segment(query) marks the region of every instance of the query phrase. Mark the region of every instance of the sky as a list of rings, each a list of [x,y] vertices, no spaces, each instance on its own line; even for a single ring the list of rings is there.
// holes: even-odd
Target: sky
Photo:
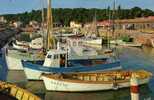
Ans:
[[[10,14],[19,13],[27,11],[31,11],[33,9],[41,9],[42,4],[41,4],[43,0],[4,0],[0,0],[0,14]],[[112,6],[113,4],[113,0],[52,0],[52,7],[55,8],[107,8],[108,6]],[[119,5],[121,5],[122,8],[131,8],[135,6],[137,6],[145,9],[146,8],[150,9],[154,11],[154,0],[116,0],[116,4]],[[45,1],[47,0],[44,0]]]

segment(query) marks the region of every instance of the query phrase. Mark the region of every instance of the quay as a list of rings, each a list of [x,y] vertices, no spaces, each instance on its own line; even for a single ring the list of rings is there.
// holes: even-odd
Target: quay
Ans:
[[[28,91],[16,86],[17,85],[15,85],[8,83],[4,82],[0,82],[0,92],[5,93],[8,95],[9,95],[17,99],[18,100],[42,100],[37,96],[36,96],[33,94],[29,92]]]

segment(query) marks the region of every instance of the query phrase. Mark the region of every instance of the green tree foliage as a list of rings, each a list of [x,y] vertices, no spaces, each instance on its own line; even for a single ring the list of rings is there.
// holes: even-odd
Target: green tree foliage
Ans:
[[[93,8],[89,9],[83,8],[73,8],[75,9],[67,8],[57,8],[52,10],[53,12],[53,21],[56,22],[61,23],[66,26],[68,26],[70,21],[74,20],[75,21],[83,23],[85,23],[93,21],[95,14],[96,11],[97,13],[96,18],[98,21],[103,20],[109,19],[109,13],[112,14],[113,12],[113,10],[109,7],[106,9],[99,9]],[[129,9],[122,9],[120,5],[119,5],[115,12],[116,13],[114,18],[117,19],[129,19],[138,17],[142,17],[153,16],[154,14],[154,12],[152,10],[146,9],[142,9],[138,7],[136,7]],[[41,10],[32,10],[31,12],[27,12],[18,14],[12,14],[4,15],[8,21],[21,21],[25,24],[32,20],[37,20],[35,21],[41,22]],[[46,15],[47,10],[45,8],[45,17]]]

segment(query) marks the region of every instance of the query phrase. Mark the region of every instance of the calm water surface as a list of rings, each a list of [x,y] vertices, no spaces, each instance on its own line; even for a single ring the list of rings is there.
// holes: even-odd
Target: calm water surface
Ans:
[[[25,79],[22,79],[23,75],[23,72],[9,72],[7,78],[8,81],[12,81],[15,82],[14,80],[16,79],[16,83],[20,84],[21,83],[25,84],[21,86],[23,86],[34,93],[37,94],[45,100],[85,100],[130,100],[130,93],[129,88],[123,89],[121,89],[117,91],[105,91],[99,92],[81,93],[73,93],[55,92],[46,92],[44,86],[45,85],[41,82],[26,82]],[[147,70],[153,73],[154,75],[154,48],[145,47],[143,48],[130,48],[118,47],[117,52],[119,57],[121,61],[122,66],[126,69],[132,70],[143,69]],[[154,100],[154,77],[153,77],[148,85],[144,85],[140,87],[140,100]],[[15,78],[13,77],[15,74]]]

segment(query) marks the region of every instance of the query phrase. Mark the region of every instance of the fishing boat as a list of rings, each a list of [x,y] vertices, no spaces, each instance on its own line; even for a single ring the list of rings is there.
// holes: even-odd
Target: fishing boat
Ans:
[[[90,44],[89,45],[91,44],[96,45],[102,45],[102,38],[96,37],[98,38],[94,38],[90,37],[92,38],[86,38],[82,39],[82,42],[86,44],[86,45]]]
[[[89,30],[89,34],[87,35],[83,38],[82,37],[82,42],[87,45],[91,46],[91,44],[94,45],[102,45],[103,44],[103,40],[101,36],[100,38],[99,35],[97,27],[97,20],[96,16],[97,18],[96,14],[96,10],[95,13],[92,24]]]
[[[20,41],[16,40],[15,43],[18,45],[27,45],[28,47],[29,43],[29,42],[24,41]]]
[[[138,43],[130,42],[125,42],[122,40],[113,40],[109,42],[112,44],[119,45],[120,46],[133,47],[142,47],[142,43]]]
[[[42,56],[40,56],[41,51],[39,50],[30,50],[26,51],[20,50],[12,49],[10,46],[6,45],[2,53],[3,57],[3,61],[5,61],[5,64],[8,70],[24,70],[23,67],[22,62],[20,61],[25,60],[34,60],[32,61],[38,60],[42,60],[45,58]]]
[[[122,46],[133,47],[142,47],[142,43],[135,43],[129,42],[125,42],[122,44],[118,44]]]
[[[28,51],[29,45],[19,45],[18,43],[18,45],[14,43],[13,44],[13,48],[18,50],[27,51]]]
[[[101,71],[114,70],[118,70],[122,69],[122,68],[119,61],[117,60],[113,61],[115,60],[105,58],[101,58],[95,59],[97,58],[91,59],[80,59],[68,60],[67,51],[61,50],[61,49],[59,50],[50,50],[47,54],[44,61],[29,61],[23,60],[22,62],[27,79],[32,80],[40,80],[39,76],[40,77],[42,73],[63,73],[80,72],[92,72]]]
[[[143,70],[140,70],[136,71],[111,71],[98,73],[79,73],[61,74],[42,74],[41,78],[42,78],[46,88],[49,91],[56,91],[73,92],[83,92],[94,91],[111,90],[116,90],[122,88],[130,87],[130,80],[134,78],[138,80],[138,84],[140,85],[147,84],[149,81],[152,75],[151,73]]]
[[[75,37],[71,37],[67,38],[67,46],[66,44],[64,48],[68,46],[68,48],[67,48],[69,52],[70,57],[72,54],[76,54],[76,56],[80,57],[78,56],[82,57],[81,56],[83,57],[86,56],[87,58],[93,56],[97,56],[98,54],[96,50],[92,48],[84,46],[83,45],[82,41],[81,41],[80,37],[76,37],[75,35]],[[73,59],[73,55],[71,58]]]
[[[30,41],[32,42],[19,41],[17,39],[14,44],[13,42],[13,48],[19,50],[28,51],[30,49],[42,49],[43,47],[43,38],[41,37],[37,38],[34,39]]]

